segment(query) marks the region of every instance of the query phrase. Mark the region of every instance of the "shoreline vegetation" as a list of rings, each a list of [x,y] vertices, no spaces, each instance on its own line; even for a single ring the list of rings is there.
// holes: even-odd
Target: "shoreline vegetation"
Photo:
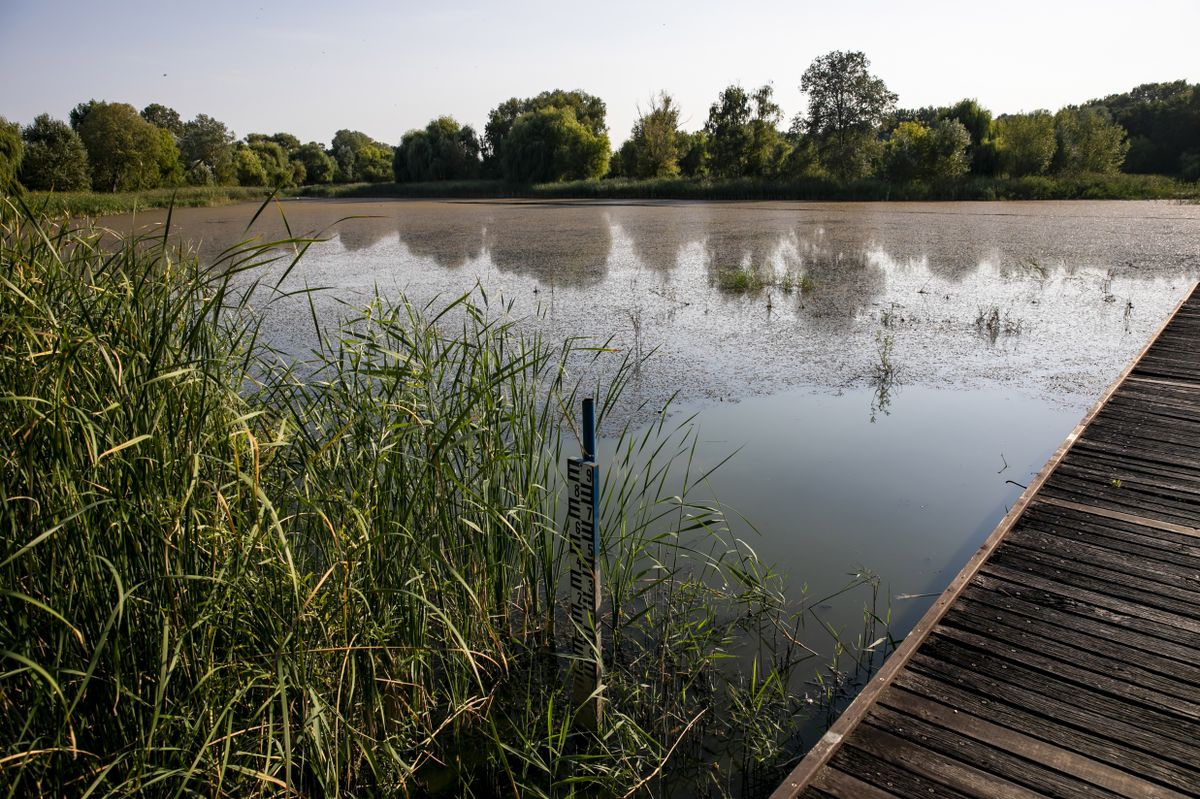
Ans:
[[[522,333],[478,290],[431,307],[380,296],[315,333],[314,353],[298,363],[269,348],[259,324],[276,302],[303,306],[311,297],[282,283],[311,240],[246,242],[207,266],[172,245],[169,231],[110,242],[100,229],[37,217],[19,204],[0,204],[0,587],[0,761],[6,794],[60,796],[467,796],[660,795],[760,795],[776,786],[803,747],[805,719],[829,718],[892,647],[875,577],[859,573],[847,588],[862,599],[864,626],[843,639],[813,614],[832,596],[785,603],[782,580],[736,535],[694,465],[691,421],[617,430],[600,497],[605,724],[599,735],[573,731],[571,620],[566,605],[570,545],[560,523],[565,454],[578,451],[570,419],[583,394],[596,395],[602,430],[638,363],[610,348]],[[621,359],[613,382],[594,386],[572,377],[600,357]],[[799,639],[806,623],[829,634],[821,656]]]
[[[973,177],[930,183],[897,183],[871,178],[843,182],[827,178],[796,179],[744,178],[672,178],[584,180],[516,186],[493,180],[305,186],[298,191],[300,197],[327,198],[385,198],[544,199],[683,200],[876,201],[1096,200],[1200,200],[1200,182],[1191,183],[1157,175],[1116,174],[1072,177],[1033,176],[1018,178]]]
[[[90,99],[71,108],[67,122],[43,113],[25,125],[0,118],[0,192],[31,192],[32,206],[69,214],[93,214],[170,204],[171,190],[178,187],[175,205],[215,205],[279,192],[279,196],[468,198],[750,200],[901,200],[1200,199],[1200,86],[1184,80],[1150,83],[1062,108],[995,113],[970,96],[940,106],[903,107],[861,51],[833,51],[815,59],[799,77],[806,110],[786,120],[773,82],[755,88],[733,83],[718,92],[700,128],[685,131],[683,110],[666,90],[650,97],[623,141],[609,127],[606,100],[581,89],[554,89],[498,102],[479,129],[445,114],[405,133],[394,129],[384,141],[357,130],[338,129],[328,142],[307,141],[285,131],[238,136],[221,121],[201,112],[186,122],[175,109],[154,102],[139,110],[127,103]]]
[[[473,180],[414,183],[362,183],[311,185],[275,193],[280,198],[365,199],[580,199],[636,200],[870,202],[908,201],[1083,200],[1171,200],[1200,203],[1200,184],[1157,175],[1118,174],[1071,177],[1032,176],[1021,178],[971,177],[945,182],[896,184],[872,178],[843,183],[829,179],[780,180],[749,178],[718,179],[706,178],[605,179],[515,186],[500,180]],[[94,216],[168,207],[216,207],[239,203],[260,202],[274,192],[263,187],[185,187],[113,193],[89,192],[26,192],[22,198],[29,207],[47,215]]]

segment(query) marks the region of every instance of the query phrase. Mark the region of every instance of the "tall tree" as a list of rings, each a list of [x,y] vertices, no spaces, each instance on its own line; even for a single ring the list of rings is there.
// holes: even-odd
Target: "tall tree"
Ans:
[[[984,175],[994,174],[997,168],[997,154],[994,138],[994,126],[992,114],[989,110],[983,107],[974,99],[964,99],[939,114],[939,118],[956,120],[967,130],[970,137],[970,145],[967,152],[970,165],[970,173]]]
[[[78,131],[80,125],[89,112],[100,103],[96,99],[91,99],[87,101],[78,103],[69,113],[69,123],[72,129]]]
[[[17,177],[21,164],[24,151],[24,145],[18,123],[9,123],[4,117],[0,117],[0,192],[8,192],[17,191],[19,187]]]
[[[444,116],[431,121],[423,130],[408,131],[395,151],[394,164],[394,178],[397,182],[457,180],[478,178],[480,171],[480,142],[471,126],[461,126],[451,117]]]
[[[178,112],[172,108],[156,103],[150,103],[140,113],[143,119],[150,123],[171,133],[176,140],[185,132],[183,122]]]
[[[21,132],[25,145],[25,154],[21,163],[20,176],[21,183],[29,189],[70,191],[85,190],[92,184],[86,150],[78,134],[66,123],[53,119],[47,114],[41,114]]]
[[[300,146],[294,153],[293,161],[303,164],[304,170],[304,181],[310,184],[326,184],[333,180],[335,166],[333,161],[321,145],[315,142],[310,142]]]
[[[868,173],[875,130],[883,119],[895,106],[897,95],[888,90],[883,80],[868,73],[870,63],[864,53],[856,51],[834,51],[815,59],[802,76],[800,90],[809,96],[808,113],[803,122],[804,127],[816,141],[822,162],[831,173],[842,178],[854,178]]]
[[[678,137],[679,165],[681,174],[688,177],[705,177],[709,171],[708,137],[704,131],[700,130],[692,133],[679,132]]]
[[[158,128],[143,119],[130,104],[99,102],[89,111],[79,124],[78,133],[87,151],[91,172],[92,188],[101,191],[128,191],[156,187],[160,179],[159,161],[161,154],[161,140]]]
[[[232,159],[234,172],[238,185],[255,187],[268,185],[268,177],[267,172],[255,151],[244,145],[240,145],[235,148]]]
[[[712,172],[720,177],[737,177],[745,173],[745,155],[749,142],[749,122],[751,117],[750,96],[740,85],[730,85],[721,92],[717,101],[711,106],[704,130],[708,141],[709,165]]]
[[[272,138],[250,136],[247,147],[256,157],[265,175],[265,183],[256,185],[266,185],[277,188],[281,188],[292,184],[294,172],[288,153],[283,146]]]
[[[502,103],[490,112],[484,128],[483,153],[485,170],[493,174],[499,173],[503,155],[504,142],[516,121],[522,114],[552,108],[562,108],[571,109],[577,123],[589,131],[594,137],[607,136],[606,105],[600,98],[580,90],[567,91],[557,89],[543,92],[532,98],[519,99],[514,97]]]
[[[533,183],[595,178],[606,174],[610,154],[607,134],[596,135],[594,131],[577,120],[572,109],[552,107],[524,113],[516,119],[505,141],[503,152],[503,169],[505,178],[515,183]]]
[[[383,182],[391,179],[393,166],[393,148],[386,144],[376,141],[366,134],[358,131],[343,129],[335,133],[329,153],[335,163],[334,181],[340,183],[360,181],[365,182]]]
[[[1079,174],[1083,173],[1112,174],[1118,172],[1130,147],[1124,128],[1112,121],[1106,109],[1091,107],[1079,108],[1069,107],[1060,110],[1055,116],[1056,141],[1057,145],[1053,165],[1055,171],[1064,174]]]
[[[234,180],[233,151],[234,134],[222,122],[204,114],[199,114],[193,119],[185,123],[179,143],[182,161],[189,182],[197,185],[230,183]]]
[[[664,91],[652,100],[649,110],[640,114],[633,127],[630,140],[632,146],[633,164],[622,163],[623,170],[627,175],[642,178],[670,177],[679,174],[678,128],[680,112],[672,97]]]
[[[711,106],[704,130],[707,138],[707,150],[711,172],[722,177],[761,176],[773,174],[786,154],[785,144],[776,127],[780,118],[780,108],[773,100],[773,87],[767,84],[750,93],[738,85],[730,85],[720,93],[717,102]]]
[[[157,128],[160,141],[158,164],[160,177],[158,185],[172,187],[182,185],[186,179],[176,138],[170,131],[162,128]]]
[[[901,182],[920,180],[935,180],[956,178],[966,174],[968,167],[967,149],[970,142],[970,135],[960,121],[949,119],[941,119],[928,126],[915,121],[902,122],[893,131],[884,148],[883,174],[890,179]]]
[[[1029,113],[1001,116],[996,122],[996,137],[1001,169],[1004,173],[1014,177],[1043,174],[1049,169],[1056,150],[1056,138],[1054,117],[1046,110],[1038,110]]]
[[[1190,84],[1184,80],[1170,82],[1144,84],[1124,93],[1111,95],[1087,105],[1106,108],[1114,121],[1128,132],[1130,147],[1122,169],[1134,173],[1180,174],[1186,163],[1200,163],[1200,84]],[[1195,177],[1200,178],[1200,170]]]

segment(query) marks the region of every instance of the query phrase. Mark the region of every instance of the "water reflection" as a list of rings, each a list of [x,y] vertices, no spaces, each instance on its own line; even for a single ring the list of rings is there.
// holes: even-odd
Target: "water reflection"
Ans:
[[[484,249],[484,237],[488,218],[480,213],[465,210],[462,214],[447,218],[415,214],[398,216],[397,223],[400,239],[414,256],[431,260],[444,269],[459,269],[481,257]]]
[[[633,254],[641,264],[649,269],[666,275],[679,264],[684,252],[689,246],[704,241],[706,234],[704,222],[677,206],[658,207],[628,206],[613,209],[610,216],[611,220],[630,241]]]
[[[502,270],[534,278],[549,285],[579,287],[598,284],[606,278],[613,239],[612,225],[607,211],[600,207],[573,206],[566,215],[548,213],[546,209],[520,205],[519,215],[512,212],[497,213],[488,225],[484,235],[485,246],[494,264]]]
[[[361,252],[376,245],[393,232],[391,221],[384,216],[374,218],[362,218],[346,219],[338,223],[336,228],[338,240],[347,252]]]

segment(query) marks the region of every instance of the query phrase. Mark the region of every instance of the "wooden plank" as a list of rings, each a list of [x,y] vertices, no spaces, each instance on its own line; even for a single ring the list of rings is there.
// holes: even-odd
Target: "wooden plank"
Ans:
[[[1078,603],[1068,611],[1059,609],[1058,604],[1034,603],[1005,593],[983,590],[973,584],[960,600],[976,603],[981,607],[1003,612],[1013,617],[1021,617],[1055,627],[1056,640],[1089,646],[1100,652],[1122,651],[1136,662],[1153,669],[1155,664],[1171,673],[1187,677],[1188,681],[1200,683],[1200,666],[1195,666],[1196,650],[1170,637],[1171,629],[1159,630],[1160,636],[1153,636],[1143,624],[1128,621],[1116,622],[1107,614],[1095,613],[1096,609]]]
[[[1025,540],[1013,540],[996,553],[995,563],[1024,569],[1070,585],[1112,595],[1154,608],[1170,612],[1182,618],[1200,621],[1200,606],[1189,601],[1190,592],[1173,590],[1160,584],[1146,585],[1137,578],[1102,566],[1078,562],[1027,546]]]
[[[1075,772],[1091,772],[1095,777],[1102,774],[1101,764],[1066,750],[1020,735],[951,709],[893,690],[886,693],[868,717],[867,723],[984,772],[1045,795],[1061,796],[1082,795],[1117,798],[1120,794],[1112,792],[1095,780],[1081,779]],[[1115,777],[1116,769],[1111,769],[1106,776]]]
[[[1059,499],[1042,496],[1038,498],[1039,504],[1049,504],[1068,509],[1151,528],[1178,533],[1184,535],[1200,538],[1200,528],[1177,524],[1098,507]]]
[[[1149,648],[1153,639],[1140,639],[1145,648],[1133,646],[1134,634],[1104,624],[1088,626],[1085,619],[1029,606],[1023,614],[988,602],[992,598],[983,593],[978,601],[965,593],[953,611],[962,613],[964,623],[975,627],[996,628],[998,638],[1003,635],[1003,641],[1026,645],[1040,646],[1043,653],[1081,664],[1097,661],[1106,672],[1129,679],[1136,679],[1144,672],[1150,682],[1145,685],[1179,683],[1170,689],[1193,692],[1200,695],[1200,667],[1191,662],[1173,659]]]
[[[1045,531],[1023,524],[1010,536],[1011,545],[1053,553],[1053,559],[1091,564],[1119,574],[1134,578],[1134,582],[1148,591],[1175,597],[1196,607],[1200,607],[1200,575],[1195,568],[1156,560],[1149,562],[1144,558],[1088,541],[1080,541],[1067,536]]]
[[[1195,672],[1188,673],[1189,680],[1181,676],[1184,670],[1163,659],[1129,653],[1120,661],[1112,658],[1124,648],[1102,641],[1089,642],[1087,636],[1071,636],[1070,631],[1028,618],[1015,618],[1003,611],[961,601],[944,620],[945,625],[992,640],[996,649],[1014,652],[1021,650],[1036,653],[1039,661],[1053,667],[1056,660],[1066,667],[1057,674],[1088,679],[1087,671],[1095,672],[1100,679],[1091,683],[1090,687],[1106,687],[1116,696],[1132,696],[1123,688],[1122,683],[1135,683],[1150,691],[1175,696],[1199,693]],[[1196,704],[1192,717],[1200,719],[1200,704]],[[1114,684],[1119,690],[1111,691]]]
[[[863,724],[858,728],[852,745],[882,761],[892,764],[931,782],[970,796],[987,796],[996,799],[1042,799],[1040,794],[1023,786],[925,747],[873,725],[869,714]]]
[[[1154,755],[1105,738],[1087,729],[1074,728],[1057,719],[1037,714],[1026,707],[1008,703],[992,692],[984,694],[958,687],[929,675],[916,668],[910,668],[898,677],[883,702],[891,704],[895,695],[912,694],[1015,732],[1077,753],[1092,761],[1107,764],[1127,775],[1131,779],[1190,792],[1197,787],[1196,772],[1164,760]],[[1103,775],[1098,775],[1111,789],[1116,783]],[[1093,729],[1104,729],[1103,719],[1096,719],[1100,724]],[[1133,776],[1135,771],[1141,773],[1146,779]]]
[[[987,564],[985,574],[1032,588],[1077,598],[1081,601],[1133,618],[1144,619],[1177,629],[1179,633],[1191,636],[1200,635],[1200,621],[1139,603],[1109,592],[1106,586],[1098,586],[1101,590],[1093,590],[1091,581],[1075,582],[1065,579],[1046,578],[1035,568],[1025,568],[1019,561],[1009,565],[993,561]]]
[[[1200,539],[1189,530],[1180,535],[1173,535],[1159,526],[1147,530],[1150,526],[1091,513],[1089,509],[1039,502],[1023,518],[1022,525],[1029,528],[1052,532],[1057,535],[1090,541],[1151,560],[1195,567],[1200,561]]]
[[[1156,641],[1174,642],[1184,650],[1193,653],[1185,659],[1193,660],[1196,648],[1200,647],[1200,631],[1181,629],[1179,625],[1164,621],[1157,612],[1140,613],[1144,608],[1103,597],[1089,597],[1058,584],[1043,584],[1049,582],[1034,578],[1030,580],[1015,579],[1010,575],[999,575],[989,567],[989,572],[978,575],[972,586],[986,592],[992,602],[1005,603],[1011,598],[1017,601],[1024,600],[1040,608],[1069,613],[1136,630]]]
[[[836,769],[830,768],[825,770],[813,785],[821,792],[816,796],[824,796],[837,797],[841,799],[891,799],[897,795],[879,788],[856,777]],[[803,796],[808,796],[807,791]]]
[[[1110,696],[1015,663],[989,659],[987,653],[976,651],[950,639],[929,637],[930,653],[913,657],[912,664],[919,670],[958,685],[968,685],[1008,702],[1073,726],[1093,731],[1117,743],[1155,755],[1193,769],[1200,768],[1200,755],[1195,744],[1200,731],[1196,724],[1122,698]]]
[[[1156,710],[1161,714],[1171,714],[1192,725],[1189,734],[1200,737],[1200,703],[1181,698],[1174,694],[1165,694],[1153,688],[1127,682],[1100,672],[1094,659],[1087,659],[1082,667],[1045,654],[1035,649],[1028,649],[1015,640],[999,640],[988,634],[981,634],[969,628],[962,617],[947,617],[934,631],[943,638],[979,650],[1006,668],[1013,663],[1030,670],[1030,681],[1044,681],[1048,676],[1073,686],[1069,689],[1077,694],[1081,689],[1105,694],[1110,697],[1129,700],[1139,708]]]
[[[836,753],[829,763],[831,768],[856,777],[866,783],[895,796],[906,797],[922,796],[943,799],[971,799],[968,795],[894,765],[854,746],[847,746]]]

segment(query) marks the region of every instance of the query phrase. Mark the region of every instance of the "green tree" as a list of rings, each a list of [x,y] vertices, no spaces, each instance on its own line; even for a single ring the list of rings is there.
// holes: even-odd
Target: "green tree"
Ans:
[[[630,176],[641,178],[671,177],[679,173],[678,127],[680,112],[672,97],[665,92],[660,92],[658,96],[652,99],[649,110],[640,114],[633,127],[630,140],[633,159],[631,164],[622,164],[623,171]]]
[[[679,165],[681,174],[688,177],[705,177],[709,171],[708,137],[704,130],[689,133],[681,131],[678,135],[677,147],[679,154]]]
[[[518,183],[533,183],[594,178],[605,175],[610,155],[608,138],[606,134],[597,135],[592,129],[578,122],[572,109],[551,107],[525,113],[517,118],[507,136],[503,151],[503,174],[507,180]]]
[[[899,182],[907,182],[915,180],[921,175],[925,151],[930,132],[928,127],[917,121],[902,121],[894,129],[884,148],[883,173],[888,179]]]
[[[279,145],[290,157],[300,148],[301,144],[299,140],[295,135],[284,132],[279,132],[264,138]]]
[[[1099,174],[1115,174],[1120,170],[1130,146],[1124,129],[1112,121],[1106,109],[1092,107],[1078,108],[1070,107],[1060,110],[1055,116],[1056,139],[1057,145],[1053,166],[1055,171],[1064,174],[1094,173]]]
[[[704,130],[707,138],[710,170],[719,177],[736,177],[745,174],[745,160],[750,141],[749,123],[752,115],[749,94],[739,85],[730,85],[721,92],[716,103],[711,106]]]
[[[1001,116],[996,122],[996,139],[1001,171],[1011,176],[1019,176],[1044,174],[1050,166],[1056,150],[1055,118],[1047,111],[1039,110],[1030,113]]]
[[[272,137],[256,136],[252,135],[247,137],[247,147],[257,158],[265,175],[265,184],[248,184],[252,185],[266,185],[276,188],[280,188],[291,185],[295,171],[292,166],[286,149]],[[239,183],[243,182],[239,176]]]
[[[87,101],[79,103],[69,112],[69,123],[72,129],[78,131],[79,127],[83,120],[91,110],[101,103],[97,100],[91,99]]]
[[[14,192],[19,190],[17,176],[21,166],[24,150],[24,145],[18,123],[9,123],[4,117],[0,117],[0,192]]]
[[[176,138],[170,131],[162,128],[157,128],[160,141],[158,164],[159,172],[159,185],[171,187],[182,185],[185,181],[185,175]]]
[[[627,139],[620,148],[610,153],[609,168],[605,178],[631,178],[636,177],[637,154],[635,144],[631,139]]]
[[[522,114],[552,108],[567,108],[573,111],[576,121],[596,137],[607,137],[606,106],[600,98],[580,90],[567,91],[556,89],[543,92],[535,97],[522,99],[513,97],[502,103],[490,112],[484,131],[482,150],[485,171],[492,175],[500,174],[503,155],[504,142],[516,121]]]
[[[1128,132],[1130,147],[1122,167],[1124,171],[1136,173],[1179,174],[1186,166],[1195,164],[1200,157],[1200,84],[1190,84],[1184,80],[1170,82],[1144,84],[1124,93],[1111,95],[1087,105],[1106,109],[1113,120]]]
[[[304,181],[310,184],[326,184],[333,180],[335,165],[333,159],[327,154],[322,146],[315,142],[310,142],[298,147],[293,157],[293,161],[301,164],[304,168]]]
[[[268,177],[267,172],[257,154],[246,145],[236,147],[233,156],[233,168],[238,185],[245,186],[268,186]]]
[[[365,182],[384,182],[392,179],[393,161],[393,147],[376,141],[363,132],[342,129],[337,131],[331,143],[329,154],[335,161],[334,181],[340,183],[360,181]]]
[[[159,129],[142,119],[135,108],[129,104],[100,102],[94,105],[79,124],[78,133],[86,149],[91,170],[91,183],[93,188],[100,191],[130,191],[154,187],[159,184],[160,176],[161,139]]]
[[[358,153],[356,160],[356,168],[359,180],[370,183],[387,182],[393,180],[394,147],[381,143],[373,142],[361,149]]]
[[[176,140],[183,135],[184,125],[178,112],[172,108],[156,103],[152,103],[143,108],[140,114],[144,120],[162,129],[169,131]]]
[[[37,190],[75,191],[88,189],[91,185],[90,172],[86,150],[78,134],[66,123],[53,119],[47,114],[41,114],[35,118],[32,124],[23,129],[21,134],[25,144],[25,151],[20,170],[20,181],[27,188]]]
[[[205,114],[199,114],[193,119],[185,123],[179,143],[182,163],[190,183],[202,185],[214,183],[219,184],[229,184],[237,178],[233,163],[234,135],[223,123]]]
[[[790,145],[779,132],[778,125],[781,119],[781,109],[773,100],[773,87],[769,84],[764,84],[751,96],[754,112],[749,124],[748,148],[745,155],[745,175],[757,177],[769,177],[779,174],[790,149]]]
[[[971,174],[990,175],[995,173],[998,165],[997,150],[994,139],[994,124],[992,114],[989,110],[983,107],[974,99],[964,99],[940,113],[939,118],[957,120],[970,134],[970,145],[967,152]]]
[[[444,116],[433,120],[423,129],[410,131],[403,136],[401,143],[395,150],[393,169],[394,179],[398,182],[414,182],[474,179],[480,176],[480,143],[474,130],[469,126],[461,126],[452,117]]]
[[[710,171],[721,177],[762,176],[777,174],[789,148],[777,128],[780,117],[780,108],[773,100],[773,87],[767,84],[750,93],[738,85],[730,85],[720,93],[717,102],[711,106],[705,128]]]
[[[803,128],[814,138],[822,163],[831,174],[844,179],[859,177],[868,173],[876,145],[875,131],[885,116],[894,109],[897,95],[888,90],[884,81],[868,73],[870,63],[864,53],[855,51],[834,51],[815,59],[802,76],[800,90],[809,97],[807,117],[802,120]]]
[[[915,121],[902,122],[893,131],[884,148],[883,171],[885,176],[894,181],[907,182],[918,180],[939,180],[956,178],[966,174],[968,167],[967,149],[970,142],[970,134],[959,121],[951,119],[941,119],[928,126]]]

